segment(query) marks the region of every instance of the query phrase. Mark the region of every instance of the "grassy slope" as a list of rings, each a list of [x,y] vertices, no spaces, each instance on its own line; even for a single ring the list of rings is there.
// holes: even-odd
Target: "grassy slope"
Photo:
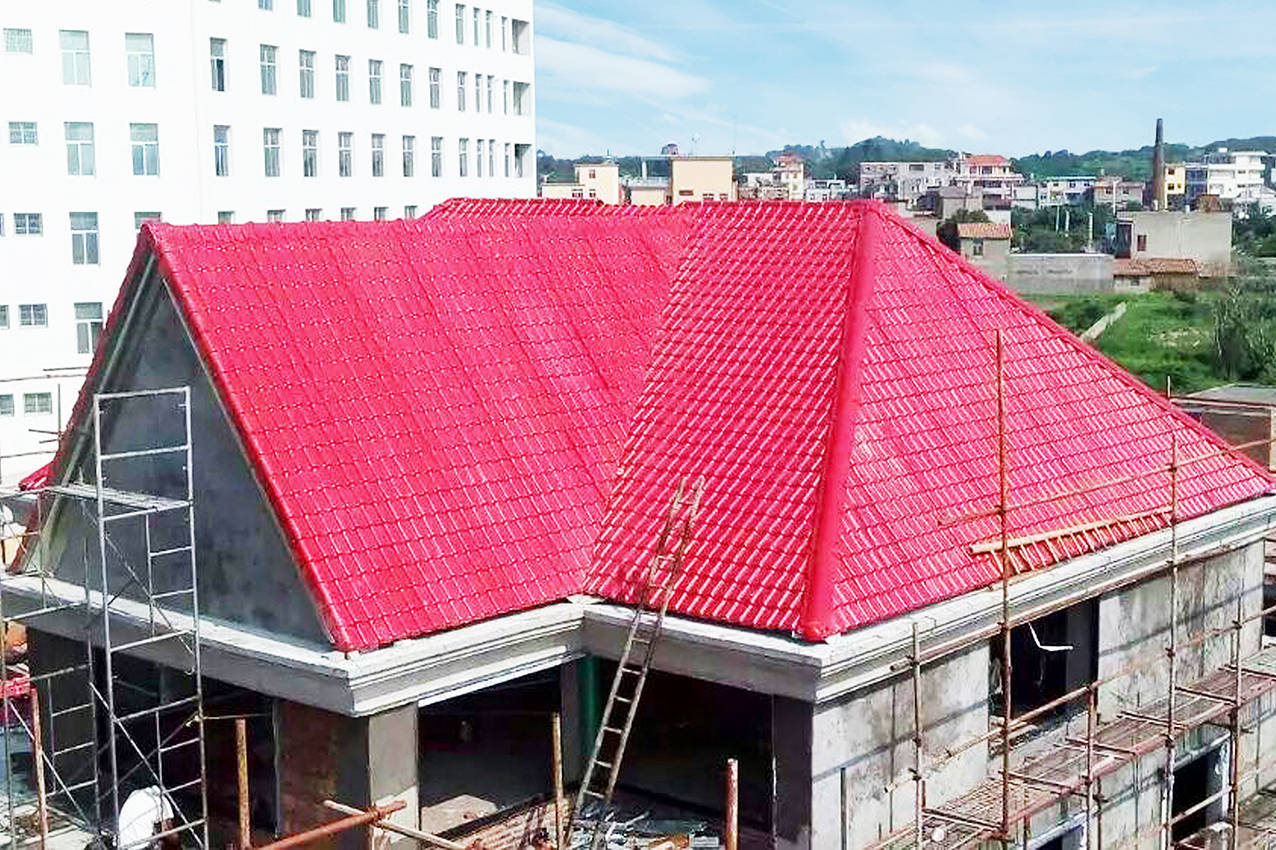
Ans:
[[[1124,300],[1128,312],[1096,341],[1096,348],[1159,392],[1164,392],[1168,375],[1174,392],[1192,392],[1227,382],[1227,378],[1217,372],[1211,358],[1212,336],[1212,318],[1208,297],[1157,292],[1141,295],[1036,296],[1030,299],[1064,326],[1079,334],[1105,313]]]

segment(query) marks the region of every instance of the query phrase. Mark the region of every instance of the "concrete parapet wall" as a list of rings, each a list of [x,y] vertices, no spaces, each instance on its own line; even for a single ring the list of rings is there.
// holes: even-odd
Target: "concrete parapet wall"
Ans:
[[[1113,274],[1114,258],[1108,254],[1088,253],[1050,254],[1044,253],[1013,253],[1008,256],[1006,283],[1011,289],[1024,294],[1070,294],[1103,293],[1116,291]],[[1120,291],[1134,291],[1128,287]]]

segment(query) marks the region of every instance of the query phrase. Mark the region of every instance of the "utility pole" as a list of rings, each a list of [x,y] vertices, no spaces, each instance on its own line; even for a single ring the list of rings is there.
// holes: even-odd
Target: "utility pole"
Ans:
[[[1088,213],[1088,227],[1087,250],[1092,251],[1094,250],[1094,216],[1093,211]]]

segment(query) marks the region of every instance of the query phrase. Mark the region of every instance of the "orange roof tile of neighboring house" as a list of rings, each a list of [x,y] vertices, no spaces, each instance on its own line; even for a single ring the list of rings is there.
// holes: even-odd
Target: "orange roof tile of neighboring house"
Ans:
[[[1164,274],[1169,275],[1200,274],[1200,265],[1196,260],[1189,258],[1136,258],[1134,259],[1117,259],[1114,264],[1113,276],[1121,277],[1142,276]]]
[[[1003,156],[999,155],[970,155],[963,158],[965,162],[974,165],[1010,165],[1010,160]]]
[[[1010,239],[1012,233],[1010,225],[990,222],[966,222],[957,224],[959,238],[986,239]]]

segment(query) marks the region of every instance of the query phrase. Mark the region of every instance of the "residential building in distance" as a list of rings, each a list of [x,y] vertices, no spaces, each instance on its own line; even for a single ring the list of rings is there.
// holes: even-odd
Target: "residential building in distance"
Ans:
[[[657,206],[669,204],[669,179],[659,177],[647,177],[645,178],[626,178],[624,185],[628,198],[629,203],[638,206]]]
[[[1185,186],[1186,200],[1190,205],[1203,195],[1215,196],[1225,203],[1229,203],[1234,207],[1244,207],[1267,200],[1273,193],[1265,185],[1264,179],[1270,154],[1260,151],[1228,151],[1225,147],[1206,155],[1201,162],[1186,164]]]
[[[1039,190],[1038,206],[1045,207],[1067,205],[1078,205],[1083,203],[1096,181],[1096,177],[1075,175],[1045,178],[1038,182]]]
[[[1006,279],[1012,232],[1011,225],[991,222],[962,222],[957,224],[957,232],[961,256],[966,259],[992,277],[1002,281]]]
[[[1008,204],[1012,201],[1014,188],[1025,182],[1025,177],[1014,170],[1013,162],[1000,155],[979,154],[975,155],[963,154],[952,161],[953,174],[951,183],[955,185],[981,189],[988,199],[999,199]]]
[[[792,153],[782,153],[777,157],[773,168],[766,172],[751,172],[741,175],[738,197],[759,200],[803,200],[806,195],[807,184],[805,162],[800,155]]]
[[[579,163],[574,166],[576,181],[572,183],[544,183],[541,187],[541,196],[547,198],[566,198],[598,200],[604,203],[613,205],[621,203],[623,199],[618,164],[612,161],[595,163]]]
[[[74,400],[144,221],[195,223],[411,218],[451,196],[529,197],[535,195],[532,0],[483,0],[479,5],[440,0],[245,0],[171,2],[66,0],[58,3],[4,4],[0,60],[7,138],[0,161],[0,371],[0,455],[24,455],[0,463],[3,483],[46,462]]]
[[[1165,194],[1163,208],[1169,210],[1183,209],[1186,192],[1186,163],[1170,163],[1163,167]]]
[[[1013,208],[1032,210],[1038,209],[1040,204],[1040,194],[1039,187],[1034,184],[1025,183],[1013,187],[1011,193],[1010,200]]]
[[[912,206],[930,190],[949,185],[954,173],[953,162],[946,160],[921,162],[885,161],[860,163],[859,190],[862,197],[883,199],[887,198],[901,200]]]
[[[1228,212],[1208,212],[1137,211],[1117,213],[1116,256],[1121,259],[1149,260],[1154,259],[1191,259],[1198,265],[1200,276],[1209,277],[1226,275],[1230,268],[1232,237],[1232,215]]]
[[[737,189],[734,177],[734,159],[730,156],[675,156],[670,158],[670,203],[676,205],[694,200],[715,200],[728,201],[737,199]]]
[[[1107,175],[1098,177],[1093,183],[1091,196],[1095,206],[1110,206],[1123,210],[1133,204],[1144,205],[1146,186],[1142,181],[1127,180],[1117,176]]]
[[[806,201],[821,202],[846,200],[851,198],[854,190],[844,179],[813,179],[806,181],[804,197]]]

